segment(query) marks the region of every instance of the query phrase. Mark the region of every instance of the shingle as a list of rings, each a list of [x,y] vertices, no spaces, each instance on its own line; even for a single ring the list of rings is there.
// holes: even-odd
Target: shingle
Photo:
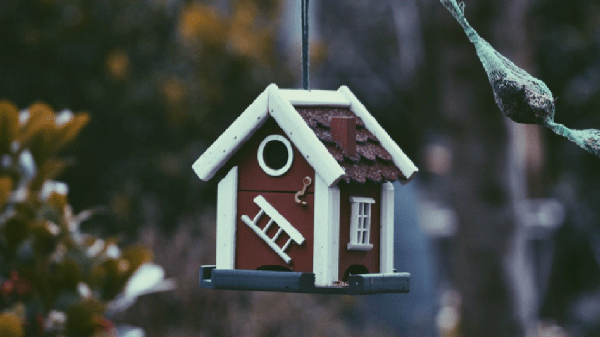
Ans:
[[[388,181],[394,181],[400,179],[407,180],[396,165],[392,161],[392,157],[389,152],[382,147],[378,139],[364,127],[364,123],[359,117],[355,116],[349,108],[322,107],[316,106],[314,107],[296,107],[297,111],[334,158],[342,167],[345,171],[345,175],[341,178],[348,182],[353,181],[360,183],[364,183],[368,180],[375,182]],[[349,156],[343,152],[335,142],[331,134],[331,118],[340,116],[352,116],[356,117],[357,130],[356,134],[357,140],[357,154],[354,156]]]
[[[384,149],[381,145],[370,142],[366,142],[365,144],[357,144],[357,152],[363,157],[367,159],[372,161],[378,159],[376,158],[386,161],[391,161],[392,159],[391,155]]]

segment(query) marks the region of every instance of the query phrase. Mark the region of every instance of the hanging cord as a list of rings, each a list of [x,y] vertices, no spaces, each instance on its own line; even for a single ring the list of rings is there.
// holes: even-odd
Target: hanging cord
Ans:
[[[512,120],[519,123],[544,125],[557,134],[565,137],[592,154],[600,158],[600,130],[591,129],[581,130],[572,130],[559,123],[554,122],[555,110],[555,99],[549,89],[544,82],[532,76],[502,55],[481,37],[477,33],[468,23],[464,15],[464,3],[459,3],[455,0],[439,0],[447,8],[463,28],[469,39],[474,45],[478,56],[488,76],[489,81],[492,87],[496,103],[503,114]]]
[[[302,20],[302,87],[305,91],[309,89],[309,70],[308,31],[308,10],[309,0],[302,0],[301,16]]]

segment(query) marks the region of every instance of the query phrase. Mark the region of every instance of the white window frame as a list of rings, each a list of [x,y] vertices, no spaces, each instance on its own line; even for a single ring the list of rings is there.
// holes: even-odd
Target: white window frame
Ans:
[[[375,200],[371,198],[359,197],[354,197],[350,197],[351,207],[350,232],[350,241],[347,245],[347,250],[358,250],[367,251],[373,248],[373,244],[370,243],[370,236],[372,217],[372,205],[375,204]]]
[[[287,172],[291,167],[293,160],[293,150],[290,141],[283,136],[279,135],[268,135],[260,144],[257,153],[257,159],[260,166],[264,172],[271,176],[280,176]],[[264,149],[266,144],[271,141],[278,141],[284,144],[287,150],[287,154],[288,156],[286,164],[282,168],[275,170],[270,167],[265,163],[264,156]]]

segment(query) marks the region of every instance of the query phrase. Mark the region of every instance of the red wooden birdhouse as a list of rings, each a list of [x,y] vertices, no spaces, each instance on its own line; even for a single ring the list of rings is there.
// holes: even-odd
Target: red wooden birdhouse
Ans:
[[[223,177],[218,184],[217,207],[217,233],[216,266],[204,266],[201,272],[201,285],[208,288],[363,294],[367,293],[408,291],[409,273],[396,273],[393,267],[394,195],[392,181],[408,182],[418,169],[345,85],[336,91],[314,90],[283,90],[272,83],[206,151],[192,166],[201,179],[206,181],[217,175]]]

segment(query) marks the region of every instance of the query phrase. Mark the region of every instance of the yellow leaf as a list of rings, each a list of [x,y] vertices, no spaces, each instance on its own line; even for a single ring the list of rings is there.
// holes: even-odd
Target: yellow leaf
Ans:
[[[87,282],[93,289],[97,288],[101,288],[104,284],[107,278],[107,272],[104,266],[105,265],[96,265],[91,268]]]
[[[96,317],[100,316],[104,311],[104,305],[94,298],[90,298],[81,301],[67,309],[67,317],[66,330],[68,336],[90,336],[98,329]]]
[[[187,40],[192,40],[198,37],[201,41],[209,43],[216,43],[222,40],[226,26],[225,21],[219,14],[214,7],[200,4],[196,4],[187,7],[183,12],[180,18],[178,28],[181,35]]]
[[[45,160],[52,151],[52,147],[54,143],[53,139],[54,127],[54,122],[55,116],[52,110],[48,105],[41,103],[37,103],[29,106],[29,117],[26,123],[21,128],[19,142],[22,148],[28,148],[33,156],[37,165],[43,164]]]
[[[67,196],[54,192],[52,192],[48,198],[47,203],[53,206],[59,213],[60,215],[64,210],[64,209],[67,204]]]
[[[179,102],[185,97],[186,93],[186,88],[182,81],[175,77],[171,78],[164,82],[162,89],[163,93],[165,97],[169,103],[174,104]]]
[[[26,318],[26,308],[24,304],[24,303],[19,301],[11,308],[10,313],[14,314],[17,318],[20,321],[24,321]]]
[[[125,249],[123,252],[122,258],[129,262],[129,270],[131,274],[141,265],[148,262],[152,262],[152,252],[147,248],[141,245],[135,245]]]
[[[232,26],[243,26],[248,28],[252,26],[255,22],[259,13],[259,11],[255,4],[251,3],[240,3],[237,7],[233,16],[233,21]]]
[[[62,160],[54,159],[50,159],[43,163],[30,185],[30,189],[38,191],[37,190],[41,189],[45,181],[50,180],[55,180],[64,170],[70,163],[66,161]]]
[[[1,178],[0,176],[0,208],[5,204],[12,190],[12,179],[6,176],[2,176]]]
[[[3,100],[0,103],[0,154],[4,154],[9,152],[10,145],[13,141],[17,139],[17,135],[19,126],[19,115],[17,107],[13,104],[7,101]]]
[[[69,122],[58,129],[55,134],[56,140],[53,150],[54,151],[60,150],[62,148],[74,139],[79,133],[84,126],[89,122],[90,118],[89,113],[79,113]]]
[[[7,337],[20,337],[24,336],[24,331],[21,322],[15,314],[11,313],[2,313],[0,316],[0,336]]]
[[[127,77],[129,70],[129,58],[127,54],[124,50],[120,49],[116,49],[109,53],[106,59],[106,67],[109,71],[112,76],[118,79],[123,79]]]
[[[27,143],[32,137],[38,134],[40,130],[47,129],[54,129],[54,120],[55,116],[53,110],[49,105],[42,103],[33,103],[28,109],[30,115],[28,120],[22,128],[20,136],[20,142],[23,144]]]
[[[120,274],[124,274],[128,272],[130,269],[131,264],[130,264],[128,260],[122,259],[119,260],[117,265],[118,271]]]

